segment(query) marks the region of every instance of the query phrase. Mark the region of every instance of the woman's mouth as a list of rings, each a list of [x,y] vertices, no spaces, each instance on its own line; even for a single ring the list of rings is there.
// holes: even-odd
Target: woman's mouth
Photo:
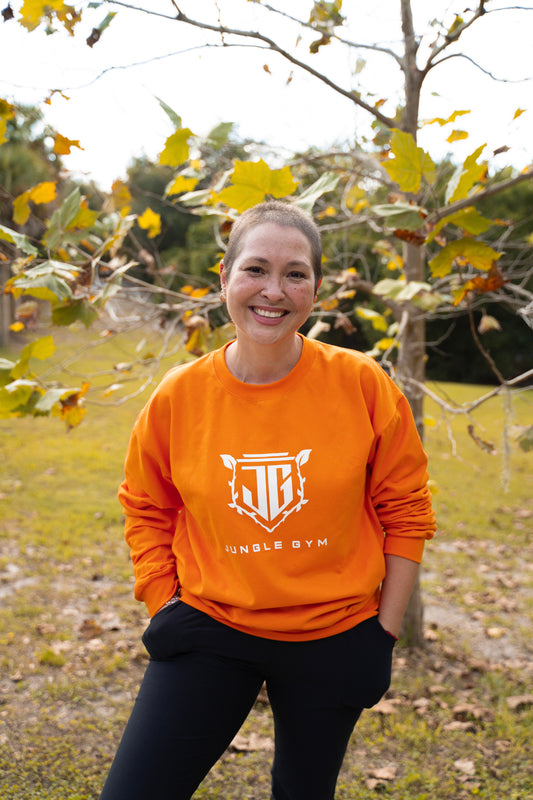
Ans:
[[[267,318],[274,319],[280,318],[286,315],[288,312],[284,310],[270,310],[258,307],[252,307],[252,310],[256,315]]]

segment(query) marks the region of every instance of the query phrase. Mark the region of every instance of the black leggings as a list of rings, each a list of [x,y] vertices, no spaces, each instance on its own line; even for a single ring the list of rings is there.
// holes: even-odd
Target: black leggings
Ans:
[[[247,635],[220,623],[180,601],[157,612],[142,638],[151,656],[141,688],[102,793],[100,800],[189,800],[207,773],[228,747],[250,711],[265,680],[275,725],[275,749],[272,773],[272,800],[333,800],[336,782],[350,736],[363,708],[375,704],[389,687],[394,640],[374,617],[341,634],[306,642],[284,642]]]

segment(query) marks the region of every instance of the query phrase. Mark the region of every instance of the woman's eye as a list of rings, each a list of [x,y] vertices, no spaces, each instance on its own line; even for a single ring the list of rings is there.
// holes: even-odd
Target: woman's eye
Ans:
[[[259,266],[250,266],[246,268],[246,271],[251,273],[254,274],[261,274],[263,269]]]
[[[295,279],[303,279],[306,277],[305,273],[298,271],[292,271],[289,273],[289,277]]]

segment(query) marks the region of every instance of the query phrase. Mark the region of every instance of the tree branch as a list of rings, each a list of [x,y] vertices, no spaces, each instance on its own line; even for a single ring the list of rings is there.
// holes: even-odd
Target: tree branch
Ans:
[[[323,74],[308,64],[298,59],[271,39],[258,31],[251,31],[232,28],[221,25],[212,25],[208,23],[193,19],[180,11],[177,5],[172,2],[177,11],[176,17],[152,11],[116,0],[106,0],[107,4],[115,5],[150,14],[166,19],[183,23],[199,29],[218,34],[222,37],[222,46],[226,46],[225,36],[232,36],[247,39],[252,39],[267,46],[263,48],[276,53],[295,66],[311,75],[339,94],[350,100],[356,105],[364,109],[387,127],[391,128],[395,126],[396,122],[382,113],[378,108],[367,103],[354,91],[345,89]]]
[[[492,185],[482,190],[475,194],[461,200],[457,201],[446,207],[440,208],[428,214],[425,221],[429,225],[434,224],[444,218],[473,205],[480,201],[506,190],[526,180],[533,179],[533,168],[512,178]]]

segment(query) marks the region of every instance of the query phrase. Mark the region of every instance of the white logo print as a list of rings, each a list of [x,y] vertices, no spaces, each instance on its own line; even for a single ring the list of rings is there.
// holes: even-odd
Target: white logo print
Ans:
[[[236,509],[239,514],[246,514],[269,532],[273,531],[294,511],[299,511],[304,504],[308,502],[304,497],[304,479],[299,468],[308,461],[311,449],[301,450],[295,457],[286,453],[244,454],[240,459],[227,454],[221,454],[224,466],[232,470],[232,478],[230,482],[232,501],[228,507]]]

